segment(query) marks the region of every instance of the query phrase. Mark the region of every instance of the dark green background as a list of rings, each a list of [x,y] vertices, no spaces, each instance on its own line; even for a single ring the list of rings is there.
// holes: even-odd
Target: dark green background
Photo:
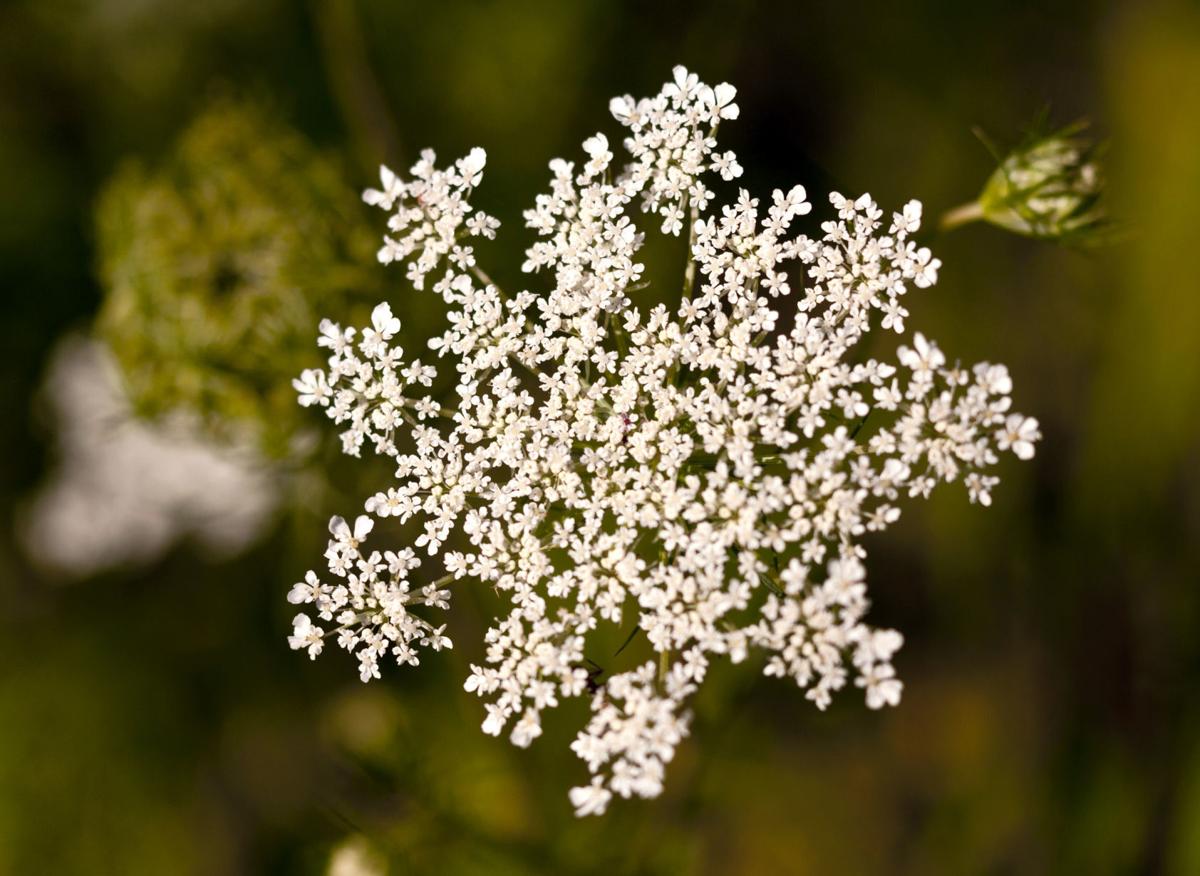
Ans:
[[[847,3],[337,3],[30,0],[0,6],[0,733],[0,874],[319,873],[342,838],[359,833],[392,859],[392,873],[1088,873],[1200,873],[1200,342],[1200,8],[1194,3],[975,2]],[[483,144],[490,158],[479,202],[506,221],[498,244],[486,246],[487,269],[510,287],[520,281],[521,211],[547,181],[546,163],[598,129],[613,133],[608,97],[654,93],[676,62],[738,87],[741,119],[722,128],[757,194],[800,181],[818,206],[828,188],[873,193],[886,210],[918,196],[930,217],[972,197],[993,167],[970,127],[1012,142],[1045,105],[1059,123],[1085,116],[1109,139],[1114,210],[1132,231],[1120,245],[1086,255],[977,226],[927,240],[945,262],[937,288],[912,296],[913,325],[938,339],[951,356],[1009,363],[1018,409],[1040,418],[1045,438],[1032,465],[1005,461],[994,507],[980,510],[950,488],[870,544],[874,623],[904,630],[902,706],[869,713],[852,694],[822,715],[785,683],[721,670],[697,703],[693,737],[680,750],[661,800],[619,804],[602,820],[575,821],[564,793],[584,772],[565,745],[585,713],[564,709],[530,752],[480,734],[481,704],[460,689],[466,662],[479,658],[487,601],[468,598],[454,608],[456,650],[364,688],[340,652],[311,663],[286,649],[288,585],[320,557],[323,519],[348,507],[303,507],[240,560],[220,564],[184,546],[153,567],[65,585],[31,568],[12,534],[22,503],[53,464],[47,427],[35,414],[34,392],[56,338],[88,325],[100,303],[91,232],[94,197],[123,158],[156,159],[216,90],[265,98],[318,145],[343,153],[355,188],[371,184],[379,158],[403,167],[427,144],[448,158]],[[432,306],[387,275],[397,312]],[[360,494],[373,472],[347,467],[347,493]]]

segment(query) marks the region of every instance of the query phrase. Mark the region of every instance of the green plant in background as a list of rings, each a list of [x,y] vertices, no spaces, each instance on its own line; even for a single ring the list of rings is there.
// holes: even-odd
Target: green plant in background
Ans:
[[[157,170],[135,163],[122,168],[102,193],[96,211],[97,248],[105,298],[96,325],[119,360],[136,413],[153,418],[181,410],[195,416],[207,432],[221,440],[252,438],[268,456],[283,457],[296,450],[297,416],[286,378],[306,363],[307,341],[318,314],[362,297],[377,298],[375,274],[370,267],[375,246],[359,204],[335,160],[323,154],[262,105],[223,97],[198,116]]]
[[[412,5],[369,0],[295,6],[255,0],[178,14],[174,4],[17,0],[0,11],[0,155],[11,172],[0,224],[6,363],[0,407],[16,416],[4,436],[0,584],[6,603],[0,701],[0,873],[322,873],[382,854],[392,874],[664,874],[1200,873],[1200,712],[1194,703],[1200,652],[1195,571],[1200,560],[1196,308],[1188,243],[1200,205],[1200,122],[1188,97],[1200,88],[1200,7],[1176,0],[1112,4],[912,4],[865,24],[858,11],[777,4],[691,4],[686,10],[527,2]],[[871,539],[874,610],[909,638],[896,667],[905,680],[905,707],[866,718],[848,701],[819,714],[743,669],[716,666],[694,702],[696,745],[681,746],[654,805],[612,807],[602,819],[575,820],[561,799],[565,778],[580,767],[569,747],[587,703],[565,703],[537,744],[520,751],[479,734],[474,705],[455,695],[495,604],[490,588],[456,590],[448,629],[457,649],[368,686],[320,661],[301,673],[274,635],[290,616],[277,591],[326,546],[314,523],[281,516],[263,544],[231,558],[187,542],[151,564],[91,576],[88,587],[58,588],[11,538],[26,511],[10,501],[32,489],[57,453],[25,414],[62,332],[96,315],[96,237],[80,223],[124,156],[141,156],[156,170],[213,76],[304,112],[290,118],[310,139],[358,159],[351,187],[393,150],[363,130],[380,120],[353,65],[369,64],[395,128],[463,155],[477,139],[489,148],[481,205],[511,226],[543,181],[545,158],[576,151],[587,108],[656,76],[665,54],[718,71],[750,94],[732,144],[760,192],[784,180],[878,182],[880,201],[899,204],[915,190],[943,209],[976,198],[1038,102],[1061,108],[1060,124],[1086,114],[1113,146],[1102,158],[1109,214],[1139,230],[1116,246],[1080,250],[974,222],[938,241],[950,295],[926,302],[918,325],[953,350],[987,350],[1009,365],[1025,406],[1046,420],[1035,466],[1013,466],[988,513],[965,513],[952,491],[910,506],[901,525]],[[681,253],[648,234],[644,296],[665,299]],[[355,466],[330,454],[319,467],[330,488],[357,497],[380,461]],[[430,297],[403,316],[403,345],[417,351],[445,316]],[[985,123],[1003,146],[997,161],[962,138],[965,117]],[[517,265],[480,250],[499,286],[519,290]],[[359,15],[363,40],[346,40],[323,18]],[[376,524],[377,537],[404,542],[420,525]],[[352,503],[304,498],[296,518]],[[408,298],[402,269],[391,268],[388,297]],[[1018,52],[1034,29],[1053,52]],[[607,667],[621,635],[591,655]],[[620,657],[646,647],[640,633]],[[444,404],[453,381],[433,389]]]
[[[997,160],[998,166],[988,179],[977,199],[946,213],[941,220],[942,230],[949,230],[974,221],[982,221],[1024,236],[1079,246],[1097,245],[1110,239],[1112,227],[1105,203],[1105,181],[1101,160],[1105,144],[1094,142],[1082,135],[1088,124],[1081,121],[1046,134],[1040,125],[1018,146],[1006,155],[992,144],[980,131],[976,132]]]

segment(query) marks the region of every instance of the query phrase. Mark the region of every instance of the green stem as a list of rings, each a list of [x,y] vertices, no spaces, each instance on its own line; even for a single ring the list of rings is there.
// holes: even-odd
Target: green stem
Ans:
[[[478,280],[486,286],[491,286],[495,288],[497,292],[502,298],[506,297],[500,288],[484,270],[476,265],[473,265],[470,270]]]
[[[373,168],[382,161],[395,165],[401,163],[399,128],[393,116],[386,96],[369,62],[366,39],[358,13],[357,3],[350,0],[311,0],[310,7],[320,43],[322,59],[330,85],[330,90],[356,145],[358,156],[365,166]]]
[[[696,240],[696,224],[698,220],[698,211],[693,203],[689,209],[689,231],[686,258],[686,263],[683,296],[683,301],[687,302],[691,300],[694,290],[696,263],[693,250]]]
[[[972,201],[950,210],[944,213],[939,221],[939,227],[941,231],[946,232],[973,222],[982,220],[984,216],[982,205],[977,201]]]

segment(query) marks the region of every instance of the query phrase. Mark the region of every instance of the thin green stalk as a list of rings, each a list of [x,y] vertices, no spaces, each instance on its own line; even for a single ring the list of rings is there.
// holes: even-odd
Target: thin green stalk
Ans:
[[[941,231],[946,232],[970,223],[982,220],[984,215],[982,205],[977,201],[973,201],[950,210],[944,213],[939,221],[939,227]]]

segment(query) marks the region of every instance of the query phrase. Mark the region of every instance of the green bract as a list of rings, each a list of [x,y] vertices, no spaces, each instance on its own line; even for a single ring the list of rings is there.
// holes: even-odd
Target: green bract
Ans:
[[[1104,181],[1100,158],[1101,147],[1080,136],[1086,124],[1078,123],[1047,135],[1035,135],[1004,157],[985,185],[978,200],[979,218],[1019,234],[1080,245],[1096,244],[1108,237],[1110,222],[1103,200]]]

